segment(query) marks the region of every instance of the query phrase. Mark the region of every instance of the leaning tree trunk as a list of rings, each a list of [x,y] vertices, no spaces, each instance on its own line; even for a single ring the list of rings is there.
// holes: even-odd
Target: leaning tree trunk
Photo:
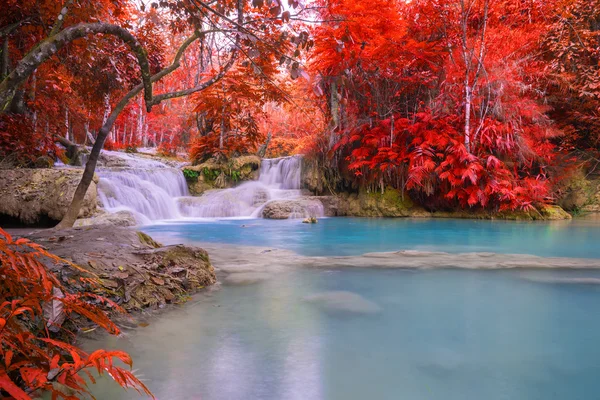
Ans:
[[[145,83],[140,83],[126,94],[112,111],[100,130],[95,141],[86,164],[82,178],[75,191],[73,199],[65,215],[61,221],[56,227],[56,229],[64,229],[72,227],[77,219],[87,191],[93,179],[100,153],[109,134],[112,130],[116,120],[127,104],[141,92],[145,89]],[[203,90],[211,86],[221,80],[234,64],[237,57],[238,52],[235,47],[228,63],[224,66],[220,72],[208,80],[192,88],[182,90],[158,95],[153,97],[150,101],[153,104],[158,105],[164,100],[186,96]],[[185,51],[201,34],[201,32],[196,32],[182,44],[178,51],[172,64],[151,77],[149,81],[153,83],[168,75],[180,66],[180,59]]]

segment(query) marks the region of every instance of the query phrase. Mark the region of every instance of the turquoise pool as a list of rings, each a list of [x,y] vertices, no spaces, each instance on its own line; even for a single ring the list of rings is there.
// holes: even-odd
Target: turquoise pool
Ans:
[[[536,278],[598,276],[597,272],[550,272],[438,270],[422,271],[341,269],[335,270],[295,269],[250,286],[227,286],[150,320],[149,326],[132,331],[119,338],[112,337],[85,343],[88,348],[118,348],[131,352],[138,372],[160,400],[353,400],[376,399],[474,400],[586,400],[600,398],[600,317],[600,290],[599,286],[542,282]],[[136,395],[104,381],[93,390],[98,399],[134,399]],[[343,296],[337,301],[307,301],[317,295],[353,292],[351,299]],[[373,306],[363,308],[356,298]]]
[[[457,253],[468,252],[486,252],[528,254],[543,256],[587,258],[600,258],[600,222],[585,220],[545,222],[524,222],[444,219],[377,219],[355,218],[325,218],[314,224],[303,224],[298,220],[269,220],[261,219],[247,220],[191,221],[171,222],[145,227],[146,232],[165,243],[196,242],[212,242],[281,248],[291,250],[303,255],[318,256],[357,255],[369,252],[391,251],[408,249],[444,251]]]

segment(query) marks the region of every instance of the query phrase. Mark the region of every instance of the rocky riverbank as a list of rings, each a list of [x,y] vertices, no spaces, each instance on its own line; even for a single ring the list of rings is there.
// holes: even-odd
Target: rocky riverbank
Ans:
[[[76,188],[81,178],[83,170],[74,168],[54,168],[32,169],[6,169],[0,171],[0,224],[4,220],[12,220],[17,223],[29,225],[52,225],[60,221],[66,212],[71,202]],[[95,213],[97,208],[97,189],[98,177],[95,176],[86,194],[78,217],[88,217]]]
[[[297,215],[314,215],[316,210],[322,210],[324,215],[328,217],[385,217],[396,218],[401,217],[424,218],[450,218],[471,219],[536,221],[537,220],[562,220],[569,219],[573,217],[558,205],[547,205],[540,208],[527,211],[521,210],[496,212],[484,210],[428,211],[421,207],[414,205],[408,197],[402,198],[401,194],[392,189],[386,189],[384,193],[370,193],[363,191],[356,193],[341,193],[329,196],[314,196],[308,195],[298,199],[278,200],[267,203],[262,212],[262,217],[269,219],[285,219],[292,218]]]
[[[58,231],[54,230],[44,230],[31,233],[25,236],[42,245],[52,253],[81,267],[85,272],[79,271],[67,265],[50,265],[51,270],[72,290],[77,291],[89,290],[87,283],[79,278],[96,278],[98,282],[95,292],[115,302],[128,311],[134,311],[150,308],[161,308],[168,304],[184,301],[189,294],[216,283],[216,277],[207,252],[195,246],[162,246],[147,235],[131,229],[105,225],[91,227],[84,227]]]

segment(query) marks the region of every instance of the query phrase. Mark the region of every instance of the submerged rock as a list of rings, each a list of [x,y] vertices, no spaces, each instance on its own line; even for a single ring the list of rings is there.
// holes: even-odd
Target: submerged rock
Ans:
[[[279,200],[271,201],[264,206],[262,213],[263,218],[270,219],[308,218],[324,215],[323,204],[318,200],[303,198],[299,199]]]
[[[228,285],[250,285],[262,282],[270,278],[269,274],[258,272],[240,272],[238,273],[233,273],[229,275],[224,279],[224,283]]]
[[[378,313],[382,310],[377,304],[355,293],[344,291],[329,291],[308,296],[304,299],[308,302],[315,304],[321,307],[327,311],[366,314]]]
[[[62,169],[25,169],[3,170],[0,174],[0,216],[5,215],[16,219],[25,224],[35,224],[45,220],[60,221],[65,214],[73,198],[74,193],[83,173],[81,169],[60,168]],[[95,176],[89,187],[80,210],[79,218],[91,216],[96,210],[97,204],[97,188],[98,178]]]

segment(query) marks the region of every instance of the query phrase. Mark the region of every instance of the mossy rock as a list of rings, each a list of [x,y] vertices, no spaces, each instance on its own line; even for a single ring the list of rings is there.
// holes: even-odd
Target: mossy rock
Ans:
[[[339,209],[339,215],[357,216],[364,217],[406,217],[411,216],[411,211],[414,207],[413,202],[407,194],[403,196],[401,192],[395,189],[390,188],[386,188],[383,193],[379,192],[368,192],[363,189],[357,194],[347,194],[340,196]]]
[[[564,209],[570,211],[578,211],[589,205],[595,204],[595,195],[598,191],[598,183],[587,179],[583,171],[581,170],[576,173],[565,183],[561,189],[563,194],[557,203]]]
[[[256,180],[261,163],[261,159],[257,156],[253,155],[246,155],[225,160],[210,159],[200,164],[191,166],[187,166],[183,168],[183,172],[186,178],[190,192],[194,195],[199,195],[210,189],[219,188],[226,188],[235,186],[238,182]]]
[[[548,205],[541,208],[540,213],[544,218],[544,220],[563,220],[570,219],[573,217],[559,206],[554,205]]]
[[[159,248],[163,246],[161,244],[157,242],[148,235],[140,231],[136,231],[137,235],[141,243],[152,248]]]

